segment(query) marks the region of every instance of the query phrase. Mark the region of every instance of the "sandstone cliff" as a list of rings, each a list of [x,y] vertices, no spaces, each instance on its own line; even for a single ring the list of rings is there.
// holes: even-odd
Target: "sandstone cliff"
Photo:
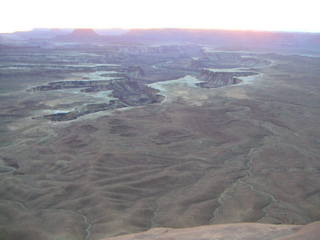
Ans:
[[[104,239],[105,240],[136,240],[140,239],[157,240],[320,240],[320,221],[303,226],[299,225],[275,225],[269,224],[249,223],[227,224],[212,225],[189,228],[178,229],[164,228],[155,228],[145,232]]]

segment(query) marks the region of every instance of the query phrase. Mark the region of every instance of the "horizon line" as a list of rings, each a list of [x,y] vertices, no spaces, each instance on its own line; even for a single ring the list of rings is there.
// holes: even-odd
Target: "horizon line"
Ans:
[[[163,29],[164,30],[190,30],[214,31],[218,31],[251,32],[272,33],[301,33],[320,34],[320,31],[316,31],[296,30],[271,30],[249,29],[242,29],[220,28],[198,28],[190,27],[192,28],[182,27],[127,27],[129,28],[123,27],[107,27],[105,28],[97,27],[98,28],[92,27],[42,27],[35,27],[25,30],[20,30],[10,31],[4,32],[0,31],[0,34],[12,34],[22,32],[30,32],[36,30],[46,30],[44,29],[52,30],[56,29],[57,30],[68,30],[83,29],[104,30],[112,30],[116,29],[121,30],[159,30]]]

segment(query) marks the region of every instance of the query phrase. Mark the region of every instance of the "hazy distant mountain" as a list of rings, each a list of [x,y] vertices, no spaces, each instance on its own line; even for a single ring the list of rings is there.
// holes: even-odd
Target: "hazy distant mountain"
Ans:
[[[74,42],[93,42],[97,41],[101,42],[126,43],[124,44],[137,43],[168,44],[176,44],[187,43],[196,44],[213,45],[218,48],[233,50],[245,50],[252,49],[260,50],[277,49],[281,50],[300,49],[312,51],[319,51],[320,41],[320,33],[286,32],[265,32],[251,31],[229,30],[181,29],[133,29],[129,30],[125,29],[92,29],[88,28],[74,29],[50,29],[42,28],[23,32],[17,32],[9,34],[0,34],[5,41],[18,40],[48,40]]]

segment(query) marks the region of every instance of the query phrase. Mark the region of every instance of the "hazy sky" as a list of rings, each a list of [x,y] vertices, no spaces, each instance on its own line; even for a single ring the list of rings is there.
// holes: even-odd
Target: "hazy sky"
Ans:
[[[270,30],[299,31],[307,31],[320,32],[320,18],[319,14],[320,4],[320,0],[198,0],[1,0],[0,7],[0,32],[10,32],[20,30],[26,30],[34,28],[112,28],[116,27],[123,28],[159,28],[163,27],[182,28],[200,28],[233,29]]]

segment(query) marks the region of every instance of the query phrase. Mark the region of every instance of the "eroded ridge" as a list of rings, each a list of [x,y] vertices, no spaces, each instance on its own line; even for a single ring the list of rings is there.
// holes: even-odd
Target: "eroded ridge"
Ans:
[[[204,81],[200,83],[195,84],[203,88],[216,88],[240,83],[241,81],[242,80],[237,77],[246,77],[251,76],[259,74],[255,72],[225,72],[221,71],[203,70],[200,75],[199,79]]]

